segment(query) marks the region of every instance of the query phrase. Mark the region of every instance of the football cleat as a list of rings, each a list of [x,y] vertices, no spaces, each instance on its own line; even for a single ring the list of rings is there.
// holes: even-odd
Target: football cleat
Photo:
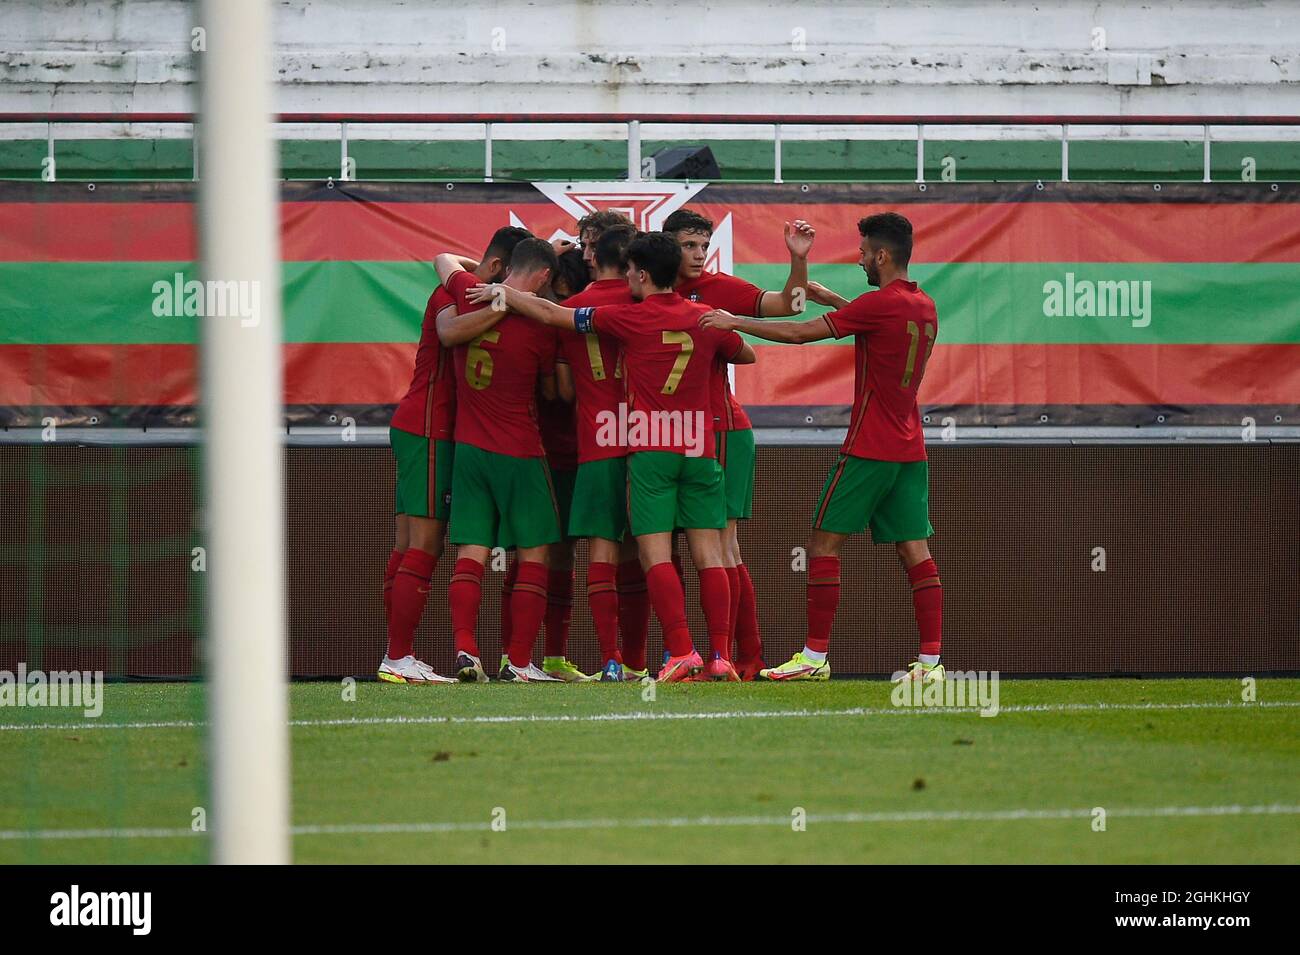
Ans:
[[[612,659],[605,664],[599,676],[600,682],[623,682],[625,679],[625,667],[618,660]]]
[[[665,683],[680,682],[687,680],[697,675],[704,669],[704,663],[698,652],[693,650],[688,654],[674,657],[670,655],[657,677],[657,682]]]
[[[775,668],[766,668],[759,671],[758,679],[773,681],[797,680],[820,681],[829,680],[831,672],[828,659],[818,662],[806,657],[800,650],[789,661]]]
[[[761,657],[757,657],[750,660],[736,662],[736,669],[739,676],[742,681],[752,681],[758,678],[759,674],[766,666]]]
[[[945,678],[945,671],[942,664],[924,664],[918,660],[910,664],[907,671],[899,671],[890,682],[896,684],[918,680],[924,683],[942,682]]]
[[[716,657],[708,663],[704,672],[698,677],[702,681],[725,682],[739,682],[741,678],[731,662],[720,657]]]
[[[508,654],[502,653],[497,680],[508,680],[508,672],[510,667],[510,663]]]
[[[632,668],[625,664],[622,664],[622,680],[625,682],[634,682],[649,679],[648,669],[637,670]]]
[[[412,654],[395,661],[385,656],[377,672],[377,677],[380,681],[398,684],[432,684],[457,683],[456,679],[445,677],[438,674],[427,664],[417,659]]]
[[[530,661],[528,667],[518,667],[508,664],[504,675],[500,678],[506,682],[531,683],[553,682],[560,683],[565,681],[547,674]]]
[[[462,651],[457,654],[456,662],[457,678],[462,682],[488,683],[489,679],[484,669],[480,658],[466,652]]]
[[[542,666],[542,670],[547,674],[563,682],[571,683],[591,682],[595,677],[585,674],[563,656],[557,657],[544,657]]]

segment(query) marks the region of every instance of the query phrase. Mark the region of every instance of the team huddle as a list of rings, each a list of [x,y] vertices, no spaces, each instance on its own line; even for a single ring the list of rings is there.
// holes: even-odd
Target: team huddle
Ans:
[[[392,683],[488,682],[478,639],[484,569],[495,547],[513,551],[501,599],[499,680],[528,683],[644,680],[650,678],[646,647],[652,607],[665,642],[657,681],[828,680],[828,644],[840,593],[839,552],[846,537],[870,528],[874,542],[894,544],[912,589],[921,650],[902,679],[940,681],[942,589],[929,549],[928,470],[916,396],[938,331],[934,302],[907,278],[913,227],[895,212],[869,216],[859,221],[861,263],[874,290],[849,301],[806,277],[815,230],[803,220],[784,225],[791,270],[783,290],[763,290],[737,277],[704,271],[713,223],[685,208],[667,216],[661,232],[639,232],[620,212],[598,211],[578,221],[579,244],[544,241],[517,227],[499,228],[479,261],[445,253],[434,259],[440,282],[427,303],[411,387],[394,412],[389,434],[397,465],[395,543],[383,580],[388,646],[377,677]],[[737,523],[751,517],[755,458],[754,430],[731,389],[729,366],[757,361],[743,336],[795,344],[854,336],[855,390],[848,434],[815,508],[807,554],[807,644],[785,664],[765,665],[754,588],[740,550]],[[456,677],[442,676],[413,655],[413,644],[445,538],[457,548],[448,599],[456,656]],[[567,658],[576,546],[588,541],[587,596],[602,663],[599,674],[584,674]],[[687,623],[683,565],[676,555],[680,533],[695,567],[709,646],[699,653]],[[802,313],[806,299],[834,309],[817,319],[772,321]],[[539,630],[544,632],[543,664],[532,662]]]

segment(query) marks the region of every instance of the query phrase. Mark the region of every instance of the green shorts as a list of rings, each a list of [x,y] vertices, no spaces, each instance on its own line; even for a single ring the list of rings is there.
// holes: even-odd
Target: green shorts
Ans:
[[[573,506],[566,525],[569,536],[575,538],[597,538],[621,542],[628,528],[627,509],[628,490],[627,481],[627,457],[621,456],[581,463],[578,468],[573,493]]]
[[[390,445],[396,459],[395,513],[447,522],[450,513],[455,445],[450,440],[432,439],[395,428],[390,428]]]
[[[688,457],[678,453],[658,451],[637,451],[628,456],[628,508],[630,529],[635,536],[672,531],[677,528],[692,529],[720,529],[726,526],[726,503],[721,467],[714,457]]]
[[[548,467],[543,457],[522,458],[487,451],[468,444],[457,444],[452,482],[459,491],[453,496],[450,517],[449,540],[456,544],[528,548],[558,542],[561,538],[557,502]]]
[[[569,525],[575,489],[576,471],[551,469],[551,476],[558,508],[559,525],[563,534]]]
[[[927,539],[934,533],[928,515],[928,463],[924,461],[900,463],[863,458],[842,454],[828,476],[814,515],[813,528],[849,535],[861,532],[869,526],[875,544]]]
[[[728,519],[750,519],[752,511],[755,462],[755,441],[752,429],[715,432],[717,455],[723,470],[726,501],[726,515]]]

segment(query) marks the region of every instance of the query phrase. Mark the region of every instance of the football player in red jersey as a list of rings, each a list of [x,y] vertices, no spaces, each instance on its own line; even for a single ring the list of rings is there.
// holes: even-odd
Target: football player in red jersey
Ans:
[[[397,683],[451,683],[413,655],[414,636],[425,607],[431,577],[442,551],[444,531],[449,514],[454,451],[453,436],[457,398],[450,350],[438,339],[437,318],[454,316],[456,303],[450,292],[441,283],[430,297],[424,316],[411,386],[397,406],[390,425],[390,444],[396,459],[395,544],[388,561],[384,582],[384,603],[388,632],[388,649],[378,671],[379,680]],[[520,228],[502,228],[494,234],[481,261],[459,260],[481,281],[499,281],[516,244],[531,234]],[[481,316],[470,316],[466,328],[472,331],[481,319],[496,320],[484,310]]]
[[[517,576],[510,598],[509,660],[500,677],[517,682],[558,682],[532,663],[532,649],[547,606],[549,546],[561,540],[558,509],[537,422],[536,395],[540,378],[544,394],[554,394],[555,336],[491,303],[487,306],[497,312],[497,323],[455,350],[455,371],[457,387],[456,456],[449,539],[459,545],[456,566],[448,593],[458,653],[477,658],[476,631],[484,566],[493,546],[516,547],[518,557]],[[506,281],[531,293],[548,285],[557,265],[556,251],[544,240],[528,238],[515,247]],[[445,254],[434,261],[461,313],[473,312],[465,293],[479,281]],[[473,662],[458,657],[458,670]],[[461,319],[452,318],[449,330]]]
[[[787,663],[761,672],[761,678],[776,680],[824,680],[830,677],[827,649],[840,592],[840,549],[849,535],[870,528],[874,543],[893,543],[910,583],[920,638],[919,658],[897,680],[942,681],[945,672],[940,664],[942,593],[937,567],[929,552],[928,469],[917,395],[939,329],[934,301],[907,277],[914,237],[910,221],[895,212],[864,217],[859,223],[861,265],[873,290],[819,318],[800,322],[766,322],[739,318],[720,310],[703,317],[703,326],[742,332],[772,341],[799,343],[854,336],[856,359],[854,403],[848,432],[838,461],[828,476],[815,510],[808,552],[806,646]],[[815,291],[819,298],[833,296],[819,286]]]
[[[753,585],[738,542],[738,521],[751,517],[755,459],[755,444],[751,422],[731,390],[728,364],[720,361],[714,366],[713,397],[714,422],[717,435],[717,455],[723,468],[729,518],[723,540],[724,556],[733,594],[733,635],[737,645],[736,664],[743,680],[754,679],[764,666]],[[807,261],[816,231],[803,219],[785,223],[785,240],[790,256],[790,273],[782,291],[765,291],[738,277],[704,270],[713,230],[713,221],[691,210],[682,208],[667,216],[663,230],[674,236],[682,247],[683,255],[676,290],[685,298],[743,316],[766,317],[796,315],[804,310],[807,280]]]
[[[557,384],[561,395],[577,402],[578,468],[567,533],[590,542],[587,581],[588,601],[601,650],[601,681],[621,681],[649,676],[645,658],[649,608],[646,586],[633,538],[627,532],[627,446],[619,442],[601,442],[599,421],[616,414],[625,397],[622,346],[609,336],[558,329],[560,351],[557,357]],[[597,280],[560,304],[570,308],[634,303],[626,277],[628,247],[638,234],[630,224],[606,227],[594,244]],[[622,651],[617,640],[622,631]]]
[[[606,442],[617,434],[628,447],[628,517],[646,574],[651,600],[660,619],[669,656],[657,679],[664,683],[691,679],[707,669],[695,650],[686,624],[684,592],[670,558],[674,528],[683,528],[700,577],[701,602],[709,633],[711,652],[707,679],[738,680],[727,653],[730,639],[730,595],[719,533],[726,525],[726,505],[720,465],[708,451],[712,436],[709,386],[712,364],[719,353],[732,362],[753,362],[753,350],[737,335],[700,327],[699,322],[707,308],[687,301],[673,291],[682,253],[676,241],[664,233],[648,233],[629,244],[627,278],[636,304],[587,306],[574,310],[500,286],[485,286],[469,294],[472,301],[486,302],[501,294],[511,309],[568,331],[614,337],[624,345],[627,398],[616,416],[604,415],[598,424]]]
[[[539,425],[558,504],[563,539],[550,547],[547,608],[544,619],[544,641],[543,672],[566,682],[585,682],[595,678],[584,673],[566,657],[572,610],[575,538],[568,532],[569,517],[574,498],[574,486],[578,464],[577,427],[571,393],[567,395],[562,390],[554,397],[538,396]],[[591,281],[582,250],[572,248],[558,256],[557,269],[552,278],[549,298],[558,301],[581,292]],[[561,357],[557,332],[557,389],[560,389]]]
[[[595,260],[595,245],[605,230],[618,226],[633,227],[633,223],[625,214],[612,210],[599,210],[582,217],[577,224],[577,231],[584,262],[588,268],[590,277],[593,281],[597,279],[598,266]]]

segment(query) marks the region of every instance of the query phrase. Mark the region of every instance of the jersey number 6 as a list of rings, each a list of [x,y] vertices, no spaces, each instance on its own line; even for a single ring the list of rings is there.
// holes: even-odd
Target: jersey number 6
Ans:
[[[479,336],[470,342],[467,352],[466,377],[470,387],[476,390],[484,390],[490,385],[493,373],[493,355],[481,346],[484,342],[497,343],[500,337],[500,329],[493,329]]]

